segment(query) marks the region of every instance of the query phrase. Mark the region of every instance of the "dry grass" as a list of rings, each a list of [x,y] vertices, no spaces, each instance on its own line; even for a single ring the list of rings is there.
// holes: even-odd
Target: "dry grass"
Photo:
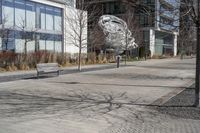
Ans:
[[[4,71],[8,71],[25,70],[35,69],[37,63],[51,63],[56,62],[58,63],[60,67],[64,67],[73,66],[78,64],[78,54],[71,55],[68,53],[63,54],[61,53],[53,53],[45,51],[37,51],[39,52],[29,53],[27,55],[23,54],[17,54],[13,52],[4,52],[0,53],[0,72]],[[97,64],[104,64],[110,62],[115,61],[115,59],[113,55],[106,54],[108,55],[101,54],[97,56],[95,53],[89,53],[86,55],[87,54],[82,54],[81,61],[82,65]]]

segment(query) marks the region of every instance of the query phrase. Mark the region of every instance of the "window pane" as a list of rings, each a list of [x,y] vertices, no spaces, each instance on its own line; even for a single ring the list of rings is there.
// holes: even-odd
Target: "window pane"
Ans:
[[[27,43],[27,52],[34,52],[35,50],[35,41],[31,41]]]
[[[14,11],[13,4],[13,0],[3,0],[2,3],[2,16],[4,23],[5,26],[8,27],[15,25],[14,24]]]
[[[54,30],[54,9],[52,7],[48,7],[47,5],[46,10],[46,29],[49,30]]]
[[[39,50],[46,50],[46,38],[47,38],[45,34],[40,34],[39,46]]]
[[[15,41],[14,36],[14,32],[9,30],[4,31],[5,33],[4,39],[3,37],[2,39],[2,46],[3,44],[2,49],[5,50],[14,50],[15,48],[15,44],[14,39]]]
[[[54,51],[54,35],[49,34],[48,36],[47,34],[46,43],[46,50],[50,51]]]
[[[45,6],[41,5],[40,6],[40,28],[42,29],[46,29],[45,22],[46,24],[45,19],[45,15],[46,17],[45,13],[46,11],[45,10]]]
[[[46,50],[45,41],[46,40],[39,40],[39,50]]]
[[[54,51],[54,41],[52,40],[46,40],[46,50],[50,51]]]
[[[55,16],[54,15],[55,23],[55,30],[58,31],[62,31],[62,10],[60,9],[55,8],[54,12],[55,10],[54,14]]]
[[[24,32],[16,31],[15,32],[15,51],[18,53],[24,53],[25,51],[25,39],[23,39],[23,34],[22,33]]]
[[[21,39],[15,39],[15,49],[16,53],[23,53],[25,49],[25,48],[24,45],[25,47],[24,43],[25,45],[25,40]]]
[[[60,41],[55,41],[55,52],[57,52],[61,53],[62,51],[62,42]]]
[[[25,1],[23,0],[15,0],[15,24],[16,26],[21,28],[24,27],[25,27]]]
[[[34,18],[36,18],[35,14],[36,16],[35,4],[31,2],[26,2],[26,27],[30,29],[36,28],[35,27],[36,23],[36,19]]]
[[[55,35],[55,52],[62,52],[62,36],[60,35]]]

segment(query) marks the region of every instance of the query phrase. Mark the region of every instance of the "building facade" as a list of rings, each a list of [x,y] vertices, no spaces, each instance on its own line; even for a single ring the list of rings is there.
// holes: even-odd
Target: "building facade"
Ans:
[[[0,32],[1,30],[0,37],[0,51],[13,51],[17,53],[22,53],[39,51],[41,50],[54,52],[58,53],[65,52],[70,52],[74,53],[78,51],[74,48],[72,52],[68,48],[68,44],[70,47],[70,42],[66,41],[66,34],[68,28],[66,25],[66,17],[72,15],[67,12],[69,8],[74,11],[76,11],[74,4],[75,4],[74,0],[63,1],[61,0],[0,0]]]
[[[188,8],[184,1],[182,0],[181,0],[182,2],[180,6],[180,33],[178,37],[178,51],[179,49],[178,53],[181,54],[192,54],[196,53],[196,31],[197,33],[196,27],[193,20],[192,19],[190,14],[188,14]],[[195,3],[194,4],[195,6]]]
[[[114,15],[120,17],[128,23],[131,23],[127,21],[132,21],[136,25],[131,27],[133,34],[139,44],[141,50],[138,51],[144,51],[143,53],[147,54],[152,57],[154,55],[171,55],[176,56],[177,52],[177,40],[179,23],[178,18],[179,20],[179,3],[175,0],[141,0],[136,2],[128,0],[106,0],[90,1],[84,0],[89,4],[93,4],[98,10],[99,8],[101,12],[97,19],[100,15],[109,14]],[[130,12],[133,15],[132,20],[129,20]],[[90,26],[89,27],[89,31],[92,31],[94,26]],[[141,32],[134,33],[137,30]],[[96,24],[90,23],[94,25]]]

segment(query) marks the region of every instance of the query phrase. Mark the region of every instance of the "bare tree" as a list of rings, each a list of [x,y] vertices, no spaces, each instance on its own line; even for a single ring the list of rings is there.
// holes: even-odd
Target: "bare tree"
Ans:
[[[89,29],[88,34],[88,40],[90,44],[89,43],[88,48],[90,51],[88,52],[95,52],[99,50],[102,50],[102,48],[104,44],[105,36],[104,34],[98,25],[97,24],[93,27],[91,28],[93,29]]]
[[[135,42],[137,45],[138,46],[137,49],[142,45],[143,41],[143,37],[141,35],[141,28],[139,24],[139,20],[137,20],[135,16],[137,15],[134,12],[136,11],[128,6],[127,9],[126,13],[123,15],[122,19],[124,19],[124,20],[127,24],[128,29],[131,31],[133,39],[134,38],[135,38]],[[125,50],[125,65],[127,60],[128,55],[128,51],[133,49],[132,47],[129,46],[132,44],[128,43],[130,40],[128,40],[127,36],[128,32],[126,32],[126,38],[124,39],[126,39],[125,43],[126,41]],[[129,47],[131,48],[129,49],[128,49]]]
[[[65,38],[65,42],[69,42],[78,48],[78,70],[81,71],[81,58],[83,50],[85,50],[86,52],[87,46],[88,37],[87,32],[88,24],[92,17],[95,16],[95,8],[90,5],[92,4],[87,3],[87,4],[83,1],[85,0],[79,0],[81,1],[77,1],[77,5],[78,9],[75,9],[71,7],[66,3],[66,7],[65,18],[66,26],[64,29],[66,33],[67,37]],[[88,15],[87,11],[90,12]]]
[[[195,28],[194,26],[190,21],[186,20],[185,19],[188,19],[188,17],[186,17],[184,20],[182,18],[180,18],[180,25],[178,41],[178,48],[179,52],[178,52],[180,56],[180,59],[183,59],[184,54],[190,54],[195,53],[194,48],[195,50],[196,38],[195,40],[196,34]]]
[[[78,70],[81,71],[81,60],[82,50],[87,48],[87,13],[85,11],[81,10],[69,9],[71,13],[69,13],[74,15],[70,16],[66,14],[65,18],[68,27],[65,27],[66,35],[67,33],[68,37],[66,41],[71,41],[69,42],[78,48]]]

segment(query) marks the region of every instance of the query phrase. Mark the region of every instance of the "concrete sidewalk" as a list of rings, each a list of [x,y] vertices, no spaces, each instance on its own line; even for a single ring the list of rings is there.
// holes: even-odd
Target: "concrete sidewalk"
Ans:
[[[36,78],[37,74],[37,71],[35,70],[29,70],[27,71],[21,71],[5,72],[1,72],[0,75],[0,82],[5,82],[19,80],[27,79]],[[114,64],[99,64],[95,65],[88,65],[82,66],[82,70],[81,72],[90,71],[100,70],[105,69],[109,69],[116,68],[116,65]],[[77,70],[77,66],[72,66],[70,67],[64,67],[60,69],[63,70],[59,73],[62,75],[64,74],[77,73],[80,71]],[[49,76],[52,75],[54,74],[49,74]]]
[[[30,70],[26,71],[21,71],[5,72],[1,72],[0,75],[0,82],[5,82],[19,80],[35,78],[37,75],[37,71],[35,70]],[[80,72],[93,71],[107,69],[112,69],[116,68],[116,63],[110,63],[106,64],[102,64],[88,65],[83,65],[82,67],[82,71]],[[120,67],[136,66],[140,66],[140,64],[155,64],[160,62],[161,60],[159,59],[150,59],[152,60],[141,61],[127,62],[127,65],[123,64],[125,63],[123,62],[120,63]],[[72,66],[70,67],[62,67],[61,70],[64,70],[60,73],[61,75],[65,74],[78,73],[77,66]],[[177,60],[174,58],[170,59],[161,59],[163,60],[161,61]]]
[[[167,59],[163,60],[151,60],[143,62],[139,62],[129,63],[126,67],[107,69],[103,69],[95,71],[87,71],[79,73],[65,74],[58,77],[39,79],[28,79],[9,82],[0,83],[0,133],[199,133],[200,131],[200,109],[191,107],[193,92],[185,90],[193,82],[195,75],[195,59],[189,59],[181,60],[175,59]],[[189,98],[191,102],[186,104]]]

